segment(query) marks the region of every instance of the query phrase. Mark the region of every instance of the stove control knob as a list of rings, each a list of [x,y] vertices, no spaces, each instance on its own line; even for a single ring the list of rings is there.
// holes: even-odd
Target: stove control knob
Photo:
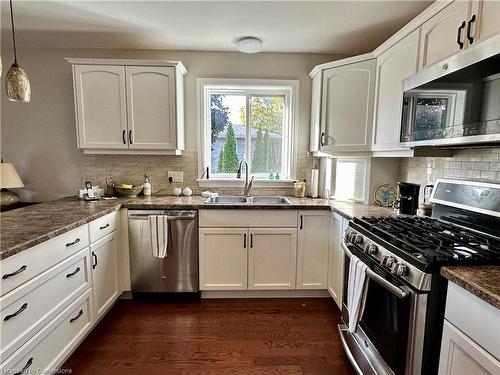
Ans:
[[[365,248],[365,253],[370,254],[376,254],[378,249],[376,245],[374,244],[368,244]]]
[[[397,275],[397,272],[399,265],[396,260],[394,260],[390,268],[390,270],[391,274],[396,275]]]
[[[395,263],[395,257],[384,255],[381,261],[381,265],[386,267],[391,268],[393,264],[394,263]]]
[[[358,234],[356,234],[354,235],[353,236],[352,242],[356,245],[359,245],[363,243],[364,239],[362,235]]]
[[[407,265],[400,263],[401,264],[397,264],[396,275],[399,276],[404,276],[408,275],[409,271],[409,269]]]
[[[346,230],[345,233],[345,239],[349,241],[351,241],[352,235],[353,235],[353,231],[349,230]]]

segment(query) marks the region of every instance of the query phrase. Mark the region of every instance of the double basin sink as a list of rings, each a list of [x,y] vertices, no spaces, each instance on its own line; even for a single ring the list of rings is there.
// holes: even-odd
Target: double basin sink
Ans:
[[[211,197],[206,199],[205,203],[209,204],[226,205],[238,205],[242,204],[249,205],[288,205],[292,203],[288,198],[279,196],[255,196],[251,197],[239,196],[218,196],[216,197]]]

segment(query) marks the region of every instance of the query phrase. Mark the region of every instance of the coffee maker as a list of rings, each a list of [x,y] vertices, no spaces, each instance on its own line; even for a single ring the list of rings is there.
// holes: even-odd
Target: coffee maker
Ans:
[[[397,189],[398,193],[396,201],[394,203],[393,207],[397,210],[397,214],[416,215],[419,204],[418,200],[419,196],[420,185],[411,183],[403,182],[397,182]]]

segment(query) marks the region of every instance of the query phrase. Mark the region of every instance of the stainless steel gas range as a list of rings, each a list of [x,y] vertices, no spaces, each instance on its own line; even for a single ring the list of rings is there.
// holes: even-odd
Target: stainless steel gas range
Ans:
[[[380,374],[397,375],[437,374],[446,295],[447,281],[438,274],[441,265],[464,264],[500,264],[500,185],[450,180],[438,180],[431,199],[434,204],[433,218],[402,216],[354,219],[350,222],[342,244],[345,256],[344,300],[342,310],[343,323],[338,326],[343,346],[355,370],[362,375]],[[350,334],[347,326],[349,314],[346,301],[350,260],[354,255],[368,265],[366,272],[368,280],[364,309],[355,332]]]

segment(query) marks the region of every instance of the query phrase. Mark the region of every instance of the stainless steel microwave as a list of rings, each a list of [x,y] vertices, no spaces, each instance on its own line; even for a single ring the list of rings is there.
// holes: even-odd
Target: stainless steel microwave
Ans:
[[[403,98],[400,135],[400,144],[407,147],[500,144],[500,36],[490,39],[426,69],[403,81]]]

